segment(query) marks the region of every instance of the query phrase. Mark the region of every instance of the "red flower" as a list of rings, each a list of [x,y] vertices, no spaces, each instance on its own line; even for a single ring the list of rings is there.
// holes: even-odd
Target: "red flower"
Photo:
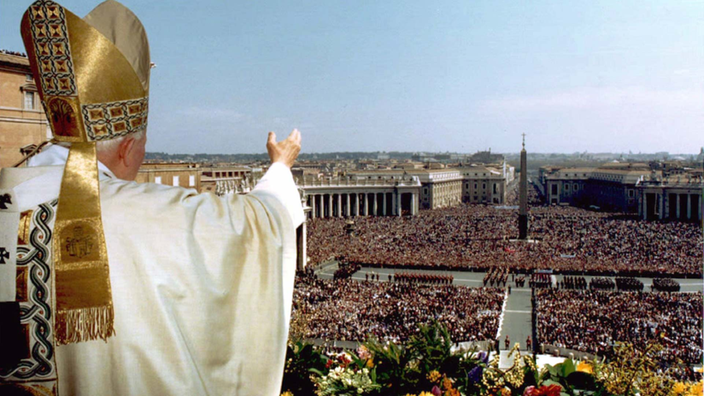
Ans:
[[[552,385],[540,387],[535,394],[537,396],[560,396],[560,391],[561,393],[562,388],[560,385],[552,384]]]

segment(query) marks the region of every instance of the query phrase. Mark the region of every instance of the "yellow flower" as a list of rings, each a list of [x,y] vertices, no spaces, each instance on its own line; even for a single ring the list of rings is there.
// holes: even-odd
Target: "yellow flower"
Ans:
[[[501,395],[504,396],[511,396],[511,392],[510,389],[506,388],[503,388],[501,391]]]
[[[445,377],[442,381],[442,388],[445,390],[451,390],[452,388],[452,382],[449,378]]]
[[[424,391],[420,393],[419,396],[435,396],[430,392],[426,392]]]
[[[692,385],[689,390],[688,396],[693,395],[699,396],[703,394],[704,394],[704,381],[700,381],[697,383]]]
[[[438,381],[441,377],[440,373],[436,370],[432,370],[427,376],[427,378],[430,382],[434,383]]]
[[[366,367],[371,369],[372,368],[374,367],[374,363],[372,359],[368,359],[366,363]]]
[[[673,386],[672,390],[676,395],[680,395],[685,393],[687,391],[688,387],[687,385],[681,382],[676,382]]]
[[[293,396],[293,393],[289,391],[287,391],[283,393],[282,392],[281,396]]]
[[[417,396],[414,394],[407,394],[404,396]]]
[[[593,374],[593,367],[591,363],[582,361],[583,362],[578,363],[576,370],[579,371],[591,374]]]

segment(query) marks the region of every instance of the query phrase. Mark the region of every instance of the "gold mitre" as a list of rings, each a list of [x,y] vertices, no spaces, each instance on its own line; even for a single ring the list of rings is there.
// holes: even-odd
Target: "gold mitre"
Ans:
[[[126,135],[146,128],[147,120],[150,60],[148,41],[142,24],[131,11],[116,1],[109,0],[99,5],[83,20],[53,1],[39,0],[30,6],[22,18],[21,31],[32,70],[45,111],[56,141],[83,142],[107,140]]]
[[[96,142],[125,136],[145,129],[147,124],[149,77],[150,64],[148,42],[142,25],[132,12],[117,2],[110,0],[99,5],[83,20],[53,1],[38,0],[31,5],[22,18],[21,31],[39,93],[56,141],[71,143],[61,185],[52,243],[53,271],[52,277],[55,294],[54,334],[57,345],[96,339],[106,339],[114,334],[114,315],[107,253],[101,215]]]

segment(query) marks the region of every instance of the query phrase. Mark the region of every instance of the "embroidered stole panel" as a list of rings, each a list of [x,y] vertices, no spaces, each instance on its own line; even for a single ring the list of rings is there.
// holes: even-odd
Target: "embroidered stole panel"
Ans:
[[[20,215],[16,256],[16,301],[19,302],[20,318],[24,339],[27,344],[26,353],[15,367],[0,367],[0,394],[9,387],[17,391],[23,391],[29,395],[56,395],[58,390],[58,378],[55,360],[55,346],[53,330],[53,317],[55,310],[52,256],[52,232],[54,224],[57,200],[38,205],[34,210],[23,211]]]

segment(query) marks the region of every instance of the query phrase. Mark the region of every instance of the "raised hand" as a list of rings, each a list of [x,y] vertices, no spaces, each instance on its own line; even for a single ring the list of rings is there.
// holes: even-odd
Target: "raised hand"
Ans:
[[[268,153],[272,163],[280,162],[285,164],[287,167],[291,168],[295,161],[301,149],[301,133],[295,128],[288,137],[280,142],[276,142],[276,134],[273,132],[269,132],[268,136],[268,140],[266,145]]]

